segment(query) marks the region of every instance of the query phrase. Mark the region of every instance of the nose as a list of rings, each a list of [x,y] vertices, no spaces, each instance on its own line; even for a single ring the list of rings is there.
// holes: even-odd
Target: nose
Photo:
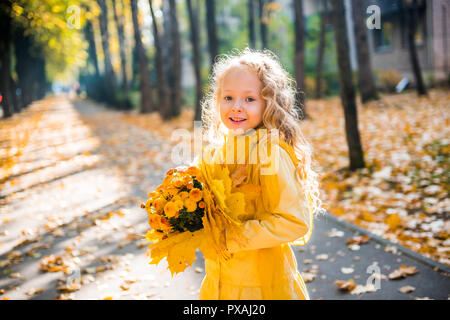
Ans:
[[[236,101],[234,105],[232,107],[231,111],[236,112],[241,112],[243,110],[242,106],[242,102],[238,99],[236,99]]]

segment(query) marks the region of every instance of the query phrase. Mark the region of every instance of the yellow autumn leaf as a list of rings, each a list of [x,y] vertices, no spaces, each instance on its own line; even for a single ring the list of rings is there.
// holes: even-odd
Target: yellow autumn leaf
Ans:
[[[261,186],[253,184],[247,184],[240,187],[236,188],[236,191],[243,193],[245,197],[245,199],[250,200],[254,200],[258,198],[260,196],[261,192]]]
[[[151,259],[150,264],[158,264],[162,259],[167,258],[168,268],[172,275],[183,271],[192,264],[195,259],[195,255],[196,249],[200,247],[201,242],[205,240],[203,230],[199,230],[195,232],[185,232],[174,234],[163,240],[159,240],[149,245]],[[145,239],[150,239],[151,235]]]
[[[229,210],[229,214],[232,218],[237,220],[238,218],[237,217],[239,213],[245,212],[245,198],[243,193],[234,193],[229,195],[226,199],[225,204],[226,202],[226,206]]]
[[[389,227],[392,230],[396,229],[400,224],[401,222],[399,215],[396,213],[394,214],[390,214],[384,221]]]
[[[334,215],[339,216],[343,215],[345,213],[344,209],[339,207],[334,207],[336,208],[330,208],[330,210]]]
[[[361,219],[368,222],[374,222],[375,220],[375,219],[374,215],[369,212],[365,210],[360,214],[360,219]]]
[[[357,285],[353,279],[351,279],[347,281],[340,280],[336,280],[334,283],[340,290],[352,292],[351,291],[356,288]]]

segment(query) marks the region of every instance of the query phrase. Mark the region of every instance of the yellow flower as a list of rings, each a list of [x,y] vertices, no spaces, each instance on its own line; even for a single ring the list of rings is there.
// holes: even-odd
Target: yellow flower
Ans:
[[[182,178],[183,184],[183,185],[187,185],[188,183],[192,182],[192,178],[189,176],[185,176]]]
[[[168,202],[164,207],[164,212],[168,218],[173,217],[178,213],[177,206],[174,202]]]
[[[163,198],[158,198],[156,199],[152,202],[153,206],[155,209],[155,210],[159,211],[163,210],[164,207],[166,203],[166,200]]]
[[[183,200],[184,200],[189,197],[189,196],[188,192],[184,191],[182,192],[180,192],[179,195],[180,199]]]
[[[198,204],[198,207],[201,208],[205,208],[206,207],[206,203],[204,201],[200,201]]]
[[[183,180],[182,178],[178,178],[174,180],[173,179],[173,184],[176,188],[180,188],[183,187],[184,183],[183,184]]]
[[[189,198],[188,198],[184,200],[184,206],[185,206],[187,211],[190,212],[192,212],[196,210],[197,209],[197,205],[195,201],[194,201]]]
[[[181,199],[178,199],[174,201],[173,199],[172,201],[176,206],[177,207],[177,211],[180,211],[183,207],[184,204],[182,200]]]
[[[171,227],[170,224],[168,220],[164,218],[161,218],[161,221],[160,228],[163,232],[167,232],[170,231]]]
[[[196,202],[200,201],[202,198],[202,191],[196,187],[189,192],[189,195],[190,199]]]
[[[178,193],[178,189],[174,187],[170,186],[171,187],[168,187],[166,191],[167,191],[167,192],[170,196],[174,196]]]
[[[176,169],[171,169],[167,171],[166,173],[167,177],[169,175],[171,175],[177,171]]]
[[[200,175],[200,170],[196,167],[193,166],[189,167],[186,171],[186,173],[192,176],[196,176]]]
[[[161,217],[159,215],[155,214],[151,214],[150,216],[149,214],[149,224],[154,230],[161,229]]]

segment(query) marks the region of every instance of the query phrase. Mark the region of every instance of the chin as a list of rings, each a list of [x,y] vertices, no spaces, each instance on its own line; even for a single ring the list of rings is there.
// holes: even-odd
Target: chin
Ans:
[[[252,128],[245,124],[238,125],[231,123],[227,125],[227,128],[232,131],[239,132],[245,132]]]

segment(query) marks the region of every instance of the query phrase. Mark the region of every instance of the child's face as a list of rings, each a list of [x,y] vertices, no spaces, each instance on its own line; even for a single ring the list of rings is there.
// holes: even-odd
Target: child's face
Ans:
[[[226,127],[231,130],[237,132],[245,132],[258,126],[262,121],[264,111],[266,106],[266,101],[261,97],[261,92],[263,85],[255,73],[245,66],[238,66],[229,70],[222,80],[220,94],[218,101],[219,109],[221,120]]]

